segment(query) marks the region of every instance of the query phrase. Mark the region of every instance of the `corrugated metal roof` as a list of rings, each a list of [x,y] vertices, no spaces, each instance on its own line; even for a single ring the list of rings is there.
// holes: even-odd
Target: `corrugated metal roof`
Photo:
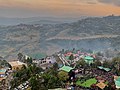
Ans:
[[[73,68],[68,66],[64,66],[61,68],[59,69],[67,72],[68,72],[73,69],[75,68]]]
[[[87,57],[86,55],[85,60],[93,60],[95,58],[88,56]]]

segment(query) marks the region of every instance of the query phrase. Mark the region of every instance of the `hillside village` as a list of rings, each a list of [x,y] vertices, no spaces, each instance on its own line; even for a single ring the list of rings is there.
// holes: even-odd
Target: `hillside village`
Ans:
[[[119,90],[120,88],[120,58],[118,57],[109,58],[102,53],[97,53],[87,50],[89,51],[76,50],[74,47],[73,50],[64,50],[64,49],[50,56],[40,56],[40,54],[33,57],[26,55],[27,54],[18,53],[16,60],[7,61],[2,58],[1,56],[0,61],[0,90]]]
[[[0,0],[0,90],[120,90],[120,0]]]
[[[0,90],[119,90],[120,88],[120,45],[119,47],[120,39],[120,16],[111,15],[104,17],[94,17],[82,19],[76,22],[67,23],[49,24],[21,24],[10,26],[0,26],[0,57]]]

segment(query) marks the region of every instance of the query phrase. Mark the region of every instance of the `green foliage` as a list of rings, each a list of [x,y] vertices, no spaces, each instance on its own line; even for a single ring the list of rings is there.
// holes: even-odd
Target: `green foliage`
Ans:
[[[14,73],[14,78],[11,82],[11,85],[12,89],[18,86],[22,83],[26,81],[30,81],[29,82],[31,89],[32,90],[44,90],[53,89],[57,87],[61,87],[64,86],[69,77],[68,78],[68,73],[67,73],[63,71],[58,71],[58,65],[59,64],[55,63],[54,62],[53,67],[52,67],[46,70],[42,73],[40,72],[44,71],[39,67],[38,67],[34,64],[28,64],[28,66],[27,68],[24,64],[23,67],[21,69]],[[120,58],[116,57],[118,58],[115,58],[111,61],[105,61],[101,64],[102,63],[98,60],[97,59],[91,67],[89,66],[88,68],[88,64],[84,61],[84,59],[79,60],[76,64],[77,64],[76,67],[79,68],[80,66],[84,68],[83,69],[84,74],[87,69],[96,68],[98,67],[96,66],[100,66],[103,65],[103,67],[110,68],[110,67],[114,67],[113,69],[114,73],[117,73],[117,75],[120,75],[119,68],[120,62]],[[92,84],[96,83],[96,80],[89,74],[87,75],[85,75],[81,80],[76,83],[78,85],[86,87],[90,87]],[[73,57],[72,55],[71,57]],[[93,79],[90,79],[91,78]]]
[[[43,84],[46,88],[47,86],[47,90],[49,88],[50,89],[55,88],[57,83],[57,79],[58,80],[56,76],[46,73],[45,72],[42,76],[44,80]]]
[[[97,68],[97,66],[101,66],[102,65],[100,61],[101,60],[95,60],[95,62],[90,66],[93,68]]]
[[[104,62],[103,60],[103,67],[107,67],[107,68],[111,67],[111,65],[109,61],[105,60]]]
[[[76,84],[80,86],[87,87],[91,87],[92,84],[96,84],[97,80],[94,78],[90,78],[92,79],[89,79],[85,81],[83,80],[84,81],[80,80],[82,81],[77,81]]]
[[[31,77],[29,81],[30,81],[31,89],[34,90],[38,90],[40,88],[39,85],[39,80],[36,76],[32,76],[34,77]]]
[[[69,58],[69,60],[74,60],[74,57],[72,53]]]
[[[13,76],[15,78],[11,81],[11,85],[13,89],[14,88],[16,87],[22,83],[28,80],[30,80],[28,79],[34,76],[36,76],[36,74],[38,74],[42,71],[43,71],[40,67],[36,67],[36,65],[29,65],[27,68],[24,64],[22,68],[21,69],[21,70],[16,71]],[[17,83],[18,84],[13,84],[13,83]]]
[[[115,57],[114,59],[113,57],[111,64],[113,65],[111,65],[114,72],[118,75],[120,75],[120,71],[119,73],[120,69],[120,57]]]
[[[60,71],[58,74],[58,78],[62,81],[66,81],[68,78],[68,73],[64,72],[65,71]]]
[[[76,68],[81,67],[85,67],[87,63],[86,63],[84,59],[80,59],[76,64],[77,64],[76,67]]]
[[[58,69],[58,64],[56,63],[53,64],[53,69],[56,70]]]

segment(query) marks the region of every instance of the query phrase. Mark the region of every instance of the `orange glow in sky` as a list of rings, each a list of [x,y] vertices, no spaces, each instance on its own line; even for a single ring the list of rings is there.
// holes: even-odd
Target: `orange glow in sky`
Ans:
[[[120,5],[119,7],[120,2],[117,0],[109,0],[112,2],[107,2],[108,0],[76,0],[0,0],[0,16],[5,16],[9,15],[10,17],[14,16],[18,17],[41,16],[61,16],[65,17],[70,16],[70,17],[83,16],[103,16],[112,14],[119,15],[120,15]],[[103,2],[106,1],[105,3]]]

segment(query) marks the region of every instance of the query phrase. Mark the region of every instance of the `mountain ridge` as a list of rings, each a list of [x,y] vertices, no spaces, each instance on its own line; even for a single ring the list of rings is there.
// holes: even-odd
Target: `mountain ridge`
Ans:
[[[81,49],[81,48],[94,50],[97,51],[102,51],[106,50],[110,48],[112,49],[116,49],[120,50],[120,45],[119,47],[120,41],[120,16],[109,16],[105,17],[102,17],[88,18],[80,20],[79,20],[76,22],[69,23],[55,24],[19,24],[17,25],[0,27],[0,46],[1,52],[0,50],[0,55],[7,58],[13,58],[20,52],[28,54],[37,53],[35,52],[41,53],[52,54],[62,49],[73,49],[71,48]]]

